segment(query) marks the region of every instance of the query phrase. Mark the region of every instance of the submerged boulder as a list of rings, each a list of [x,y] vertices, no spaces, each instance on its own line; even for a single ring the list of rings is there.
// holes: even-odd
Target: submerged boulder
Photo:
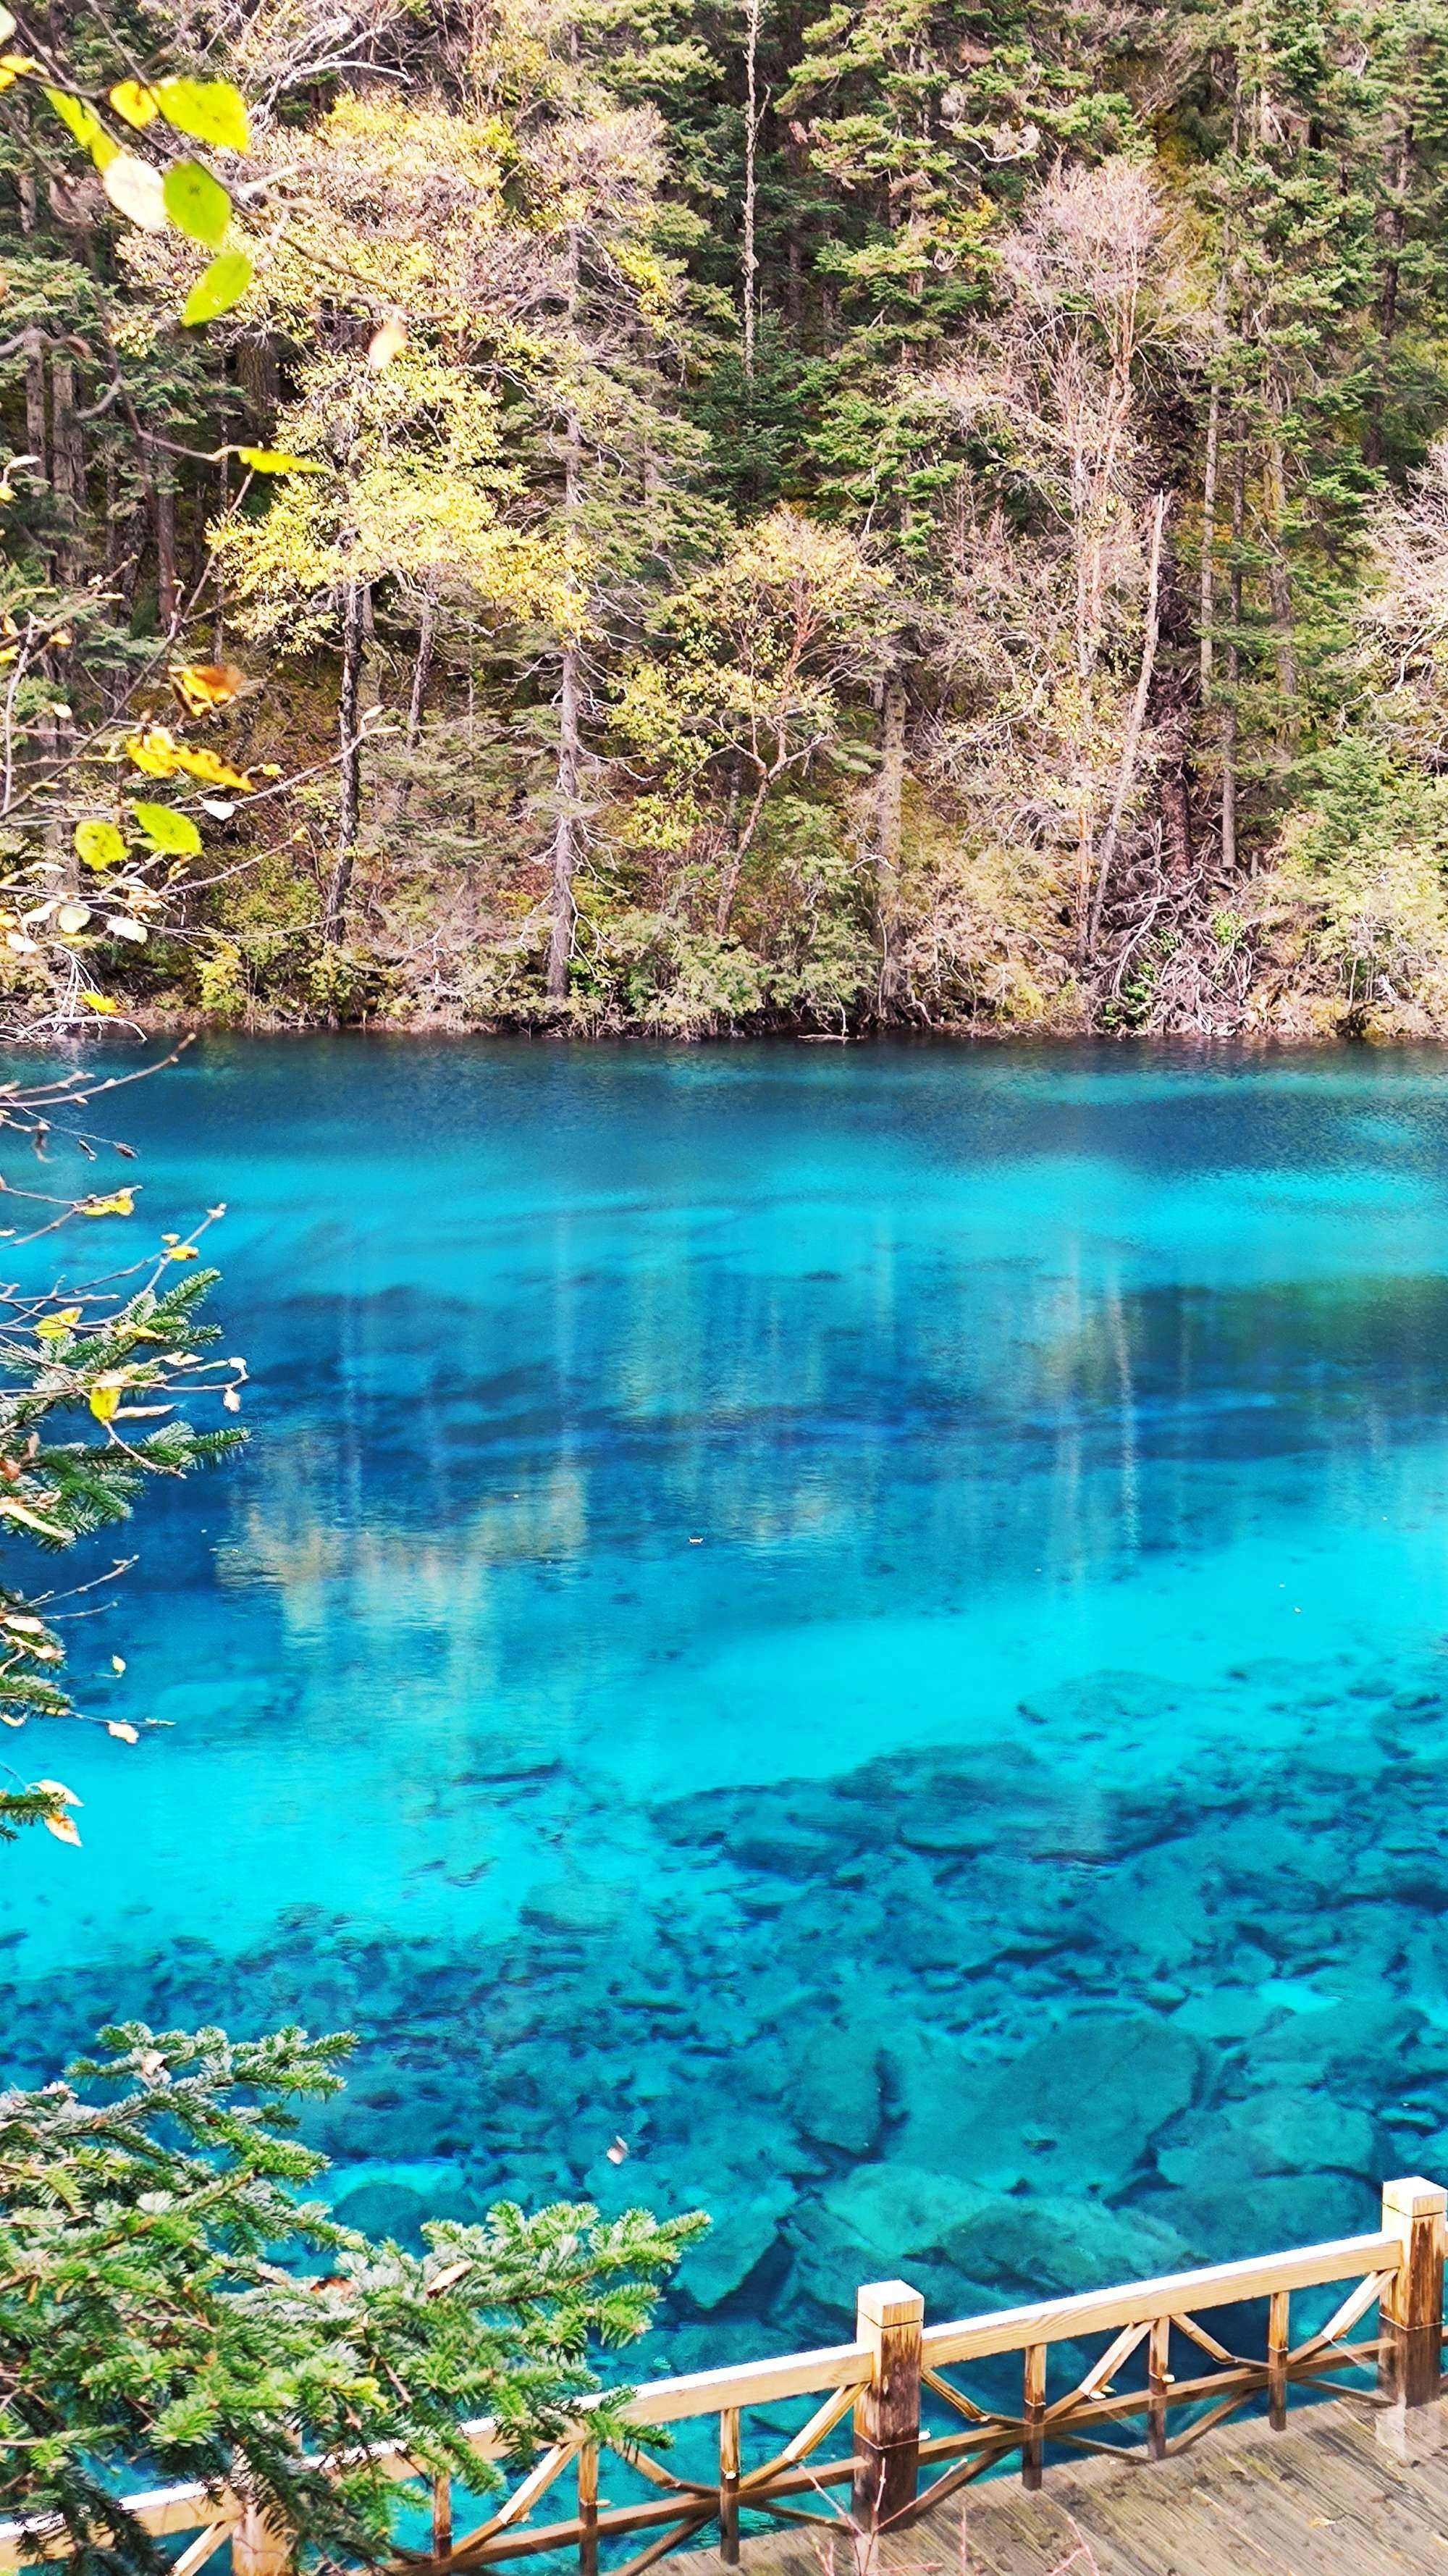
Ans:
[[[680,2302],[702,2313],[710,2313],[741,2292],[776,2249],[781,2221],[793,2200],[787,2186],[743,2200],[713,2225],[706,2237],[685,2256],[679,2278]]]
[[[1138,2210],[1117,2211],[1097,2202],[1065,2195],[998,2198],[946,2238],[947,2255],[962,2271],[1000,2291],[1002,2304],[1110,2287],[1189,2267],[1189,2246],[1169,2225]]]
[[[879,2041],[866,2029],[837,2021],[822,2028],[807,2042],[791,2089],[789,2105],[805,2137],[855,2156],[866,2156],[876,2143],[883,2116]]]
[[[952,2232],[993,2203],[993,2196],[969,2185],[892,2160],[861,2166],[831,2182],[817,2197],[800,2205],[785,2225],[785,2234],[793,2255],[792,2289],[830,2320],[836,2332],[852,2325],[856,2291],[864,2282],[905,2276],[922,2292],[935,2315],[949,2314],[960,2302],[960,2268],[943,2249]]]
[[[927,2171],[965,2178],[990,2190],[1034,2189],[1083,2192],[1119,2187],[1146,2155],[1155,2133],[1189,2107],[1197,2087],[1202,2053],[1188,2033],[1151,2015],[1117,2015],[1066,2023],[1011,2060],[974,2063],[948,2042],[924,2041],[905,2045],[897,2055],[897,2080],[905,2114],[900,2149],[905,2160]]]

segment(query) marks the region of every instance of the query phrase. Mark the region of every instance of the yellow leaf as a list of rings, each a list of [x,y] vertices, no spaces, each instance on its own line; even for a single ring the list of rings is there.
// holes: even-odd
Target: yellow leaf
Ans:
[[[177,745],[171,755],[174,767],[210,784],[245,792],[251,792],[252,784],[250,776],[235,769],[206,748]]]
[[[320,473],[326,470],[322,462],[299,457],[289,452],[242,445],[234,450],[240,462],[252,471],[270,474],[304,473]]]
[[[179,765],[177,744],[169,730],[161,725],[149,725],[140,733],[128,738],[125,746],[126,752],[133,765],[145,774],[163,778],[175,776]]]
[[[145,128],[159,112],[160,102],[155,90],[133,80],[123,80],[109,90],[109,102],[114,111],[128,124],[137,129]]]
[[[106,1423],[113,1419],[119,1407],[121,1388],[116,1384],[98,1380],[89,1393],[89,1408],[93,1416],[101,1423]]]
[[[373,335],[368,347],[367,364],[371,370],[380,372],[393,362],[406,346],[408,337],[406,319],[400,312],[393,311]]]
[[[0,43],[7,43],[17,30],[17,23],[12,12],[8,8],[0,7]]]
[[[110,996],[87,992],[79,996],[80,1003],[98,1015],[115,1015],[119,1009],[118,1003]]]
[[[186,712],[194,716],[203,715],[234,700],[244,687],[245,675],[235,665],[227,663],[208,665],[172,665],[168,675],[172,688]]]
[[[127,1185],[111,1194],[94,1197],[81,1204],[78,1213],[86,1217],[129,1216],[134,1214],[134,1185]]]
[[[151,233],[164,232],[168,221],[164,199],[164,184],[161,173],[152,165],[129,153],[120,152],[108,161],[102,173],[102,185],[110,201],[139,229]]]
[[[124,1721],[113,1720],[107,1722],[106,1730],[109,1735],[125,1743],[132,1744],[138,1742],[138,1731],[134,1726]]]
[[[35,1328],[36,1336],[44,1340],[55,1340],[72,1331],[82,1318],[82,1308],[75,1306],[56,1311],[37,1322]]]
[[[80,1847],[81,1838],[73,1821],[69,1816],[48,1814],[41,1819],[49,1832],[58,1840],[67,1845]]]
[[[167,1250],[164,1258],[174,1261],[186,1261],[198,1259],[199,1255],[197,1247],[190,1244],[179,1244]]]
[[[123,1674],[126,1669],[125,1659],[113,1654],[111,1658],[111,1668],[117,1674]]]
[[[21,76],[40,68],[34,58],[18,54],[8,53],[0,56],[0,91],[7,89]]]
[[[85,929],[92,917],[89,905],[78,902],[71,902],[62,905],[57,916],[57,927],[62,935],[74,935]]]

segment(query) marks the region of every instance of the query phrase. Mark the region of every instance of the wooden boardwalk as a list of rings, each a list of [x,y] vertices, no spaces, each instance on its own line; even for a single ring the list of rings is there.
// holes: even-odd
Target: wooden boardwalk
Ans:
[[[740,2551],[744,2576],[828,2576],[889,2576],[1285,2576],[1448,2576],[1448,2450],[1412,2466],[1380,2447],[1370,2406],[1338,2400],[1307,2406],[1278,2434],[1262,2422],[1240,2423],[1167,2460],[1049,2465],[1040,2493],[1027,2493],[1017,2478],[1003,2477],[955,2496],[900,2533],[855,2541],[842,2523],[745,2540]],[[689,2576],[728,2576],[717,2552],[700,2552],[679,2563]]]

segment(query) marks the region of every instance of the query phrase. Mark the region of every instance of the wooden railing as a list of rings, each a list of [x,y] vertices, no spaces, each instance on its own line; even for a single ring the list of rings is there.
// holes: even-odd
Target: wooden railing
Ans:
[[[504,2501],[458,2537],[448,2483],[433,2491],[431,2549],[398,2552],[399,2570],[469,2571],[544,2552],[574,2552],[581,2576],[596,2576],[601,2543],[643,2541],[610,2575],[633,2576],[714,2530],[726,2563],[737,2564],[744,2515],[784,2524],[833,2521],[827,2490],[849,2487],[848,2522],[865,2533],[905,2524],[1018,2453],[1025,2484],[1038,2487],[1049,2445],[1152,2460],[1187,2447],[1256,2396],[1266,2395],[1271,2425],[1282,2428],[1290,2389],[1370,2369],[1380,2438],[1401,2457],[1413,2456],[1442,2390],[1443,2291],[1448,2192],[1417,2176],[1385,2185],[1379,2232],[926,2327],[921,2294],[900,2280],[861,2288],[853,2343],[653,2382],[637,2390],[630,2412],[640,2430],[714,2421],[718,2469],[707,2478],[685,2475],[642,2451],[614,2463],[647,2491],[618,2504],[601,2494],[601,2458],[585,2403],[568,2435],[528,2466]],[[173,2563],[172,2576],[194,2576],[229,2541],[234,2576],[283,2576],[289,2540],[236,2494],[187,2485],[129,2499],[140,2521],[156,2536],[196,2534]],[[765,2457],[746,2465],[743,2418],[811,2397],[817,2401],[802,2427]],[[980,2404],[950,2374],[1020,2356],[1019,2411]],[[1263,2355],[1242,2355],[1202,2324],[1201,2315],[1267,2301]],[[1293,2294],[1351,2284],[1324,2323],[1292,2341]],[[0,2524],[0,2572],[47,2553],[44,2529]],[[565,2479],[572,2480],[572,2510],[550,2523],[533,2520],[538,2505]],[[501,2462],[505,2456],[490,2424],[468,2428],[475,2453]],[[854,2418],[851,2448],[831,2457],[828,2439],[848,2414]],[[1130,2417],[1145,2419],[1139,2446],[1109,2438]],[[382,2464],[399,2481],[417,2477],[405,2455],[389,2453]],[[1082,2369],[1078,2348],[1102,2337],[1106,2348]],[[1352,2339],[1376,2309],[1377,2332]],[[951,2429],[926,2431],[926,2409]]]

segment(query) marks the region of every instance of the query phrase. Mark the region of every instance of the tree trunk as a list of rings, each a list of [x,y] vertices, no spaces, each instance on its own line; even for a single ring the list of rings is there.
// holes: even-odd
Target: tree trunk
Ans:
[[[743,298],[743,363],[746,382],[752,386],[755,372],[756,293],[757,254],[756,249],[758,107],[757,90],[758,47],[761,0],[746,0],[745,19],[746,47],[746,106],[742,276]]]
[[[576,865],[577,810],[581,746],[581,692],[580,647],[573,639],[562,648],[559,708],[559,749],[556,784],[558,805],[552,859],[552,917],[545,989],[550,1000],[563,1001],[567,996],[574,916],[573,883]]]
[[[875,851],[876,911],[880,953],[878,994],[881,1016],[888,1016],[899,999],[900,973],[898,953],[899,887],[906,746],[906,692],[901,676],[892,672],[885,683],[881,738],[881,762],[877,797]]]
[[[434,593],[428,591],[423,598],[404,737],[404,748],[408,758],[393,799],[390,820],[395,825],[404,820],[413,782],[412,758],[420,737],[425,699],[434,655],[437,603]]]
[[[157,623],[162,635],[170,639],[178,622],[178,595],[176,571],[175,498],[174,486],[163,468],[164,480],[151,480],[150,491],[157,558]]]
[[[1123,818],[1134,785],[1159,638],[1162,547],[1168,497],[1160,492],[1154,501],[1149,560],[1148,592],[1140,667],[1110,814],[1101,845],[1083,962],[1090,963],[1099,938],[1108,881]]]
[[[343,639],[339,719],[340,763],[336,854],[324,901],[321,931],[324,942],[335,943],[343,937],[360,814],[361,783],[360,699],[363,645],[363,584],[348,580],[343,592]]]
[[[1276,644],[1278,687],[1287,707],[1286,731],[1295,731],[1298,684],[1291,582],[1282,535],[1286,514],[1286,486],[1283,450],[1279,439],[1268,441],[1267,462],[1268,501],[1273,523],[1270,544],[1268,586]]]
[[[1240,677],[1240,630],[1243,602],[1242,544],[1245,509],[1246,457],[1245,426],[1239,414],[1235,423],[1231,507],[1231,561],[1229,578],[1230,630],[1226,655],[1226,680],[1222,732],[1221,834],[1223,874],[1232,875],[1237,867],[1237,780],[1236,771],[1238,728],[1237,695]]]
[[[1385,254],[1379,269],[1376,309],[1377,347],[1374,380],[1369,393],[1364,438],[1364,462],[1377,469],[1385,462],[1386,362],[1397,332],[1403,254],[1406,246],[1408,189],[1415,156],[1415,128],[1408,116],[1390,156],[1389,197],[1379,216],[1379,229]]]
[[[573,888],[578,856],[580,827],[579,798],[581,766],[582,658],[580,637],[566,635],[560,649],[559,742],[555,781],[556,814],[551,869],[551,919],[545,987],[548,998],[558,1003],[567,999],[575,917]],[[582,430],[578,413],[570,410],[565,420],[563,515],[565,546],[576,526],[581,502],[582,466]],[[576,228],[570,232],[567,315],[570,331],[576,319],[579,289],[580,243]]]
[[[37,327],[25,333],[25,406],[27,451],[35,458],[40,475],[48,479],[50,472],[50,453],[47,422],[45,347],[43,335]]]
[[[738,836],[725,871],[716,908],[715,925],[717,936],[727,935],[742,868],[756,832],[770,781],[769,771],[761,768],[757,781],[756,790],[743,830]]]
[[[1220,387],[1212,385],[1210,396],[1204,467],[1199,639],[1201,679],[1204,695],[1211,687],[1214,662],[1215,583],[1214,570],[1220,426]]]

